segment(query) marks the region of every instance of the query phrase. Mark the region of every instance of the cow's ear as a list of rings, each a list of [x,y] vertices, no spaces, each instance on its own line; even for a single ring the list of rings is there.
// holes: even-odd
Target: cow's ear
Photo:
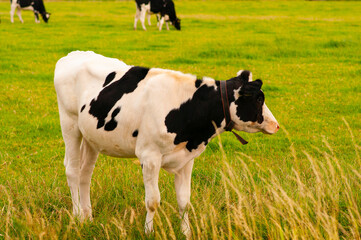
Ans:
[[[260,90],[263,84],[262,80],[260,79],[258,79],[252,82],[258,91],[259,90]]]
[[[238,78],[244,83],[251,82],[252,80],[252,73],[250,71],[246,70],[240,70],[239,72],[238,70],[237,77]]]

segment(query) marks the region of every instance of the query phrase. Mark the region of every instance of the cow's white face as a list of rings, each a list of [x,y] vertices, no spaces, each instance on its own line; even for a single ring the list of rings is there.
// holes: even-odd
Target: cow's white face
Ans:
[[[247,71],[241,71],[237,74],[242,82],[242,86],[234,91],[235,101],[231,104],[230,109],[232,116],[233,121],[236,123],[234,127],[236,130],[248,132],[252,133],[260,131],[267,134],[273,134],[277,132],[279,128],[279,124],[271,112],[268,108],[265,103],[265,97],[263,92],[261,89],[262,81],[258,79],[259,80],[252,81],[252,74]]]

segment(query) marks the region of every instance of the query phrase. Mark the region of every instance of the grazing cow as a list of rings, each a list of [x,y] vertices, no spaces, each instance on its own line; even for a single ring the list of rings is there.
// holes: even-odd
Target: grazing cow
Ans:
[[[151,26],[150,18],[150,14],[157,14],[158,25],[157,25],[160,31],[162,30],[162,26],[166,20],[167,31],[169,29],[168,22],[169,20],[177,30],[181,29],[180,23],[180,19],[176,15],[174,4],[173,0],[136,0],[136,5],[137,5],[135,18],[134,25],[134,29],[138,28],[137,27],[137,21],[140,19],[143,29],[146,30],[145,23],[145,16],[147,13],[148,23]]]
[[[35,17],[35,21],[36,23],[40,23],[39,17],[39,13],[41,15],[45,23],[47,23],[50,17],[50,13],[46,12],[43,0],[10,0],[11,4],[10,18],[12,23],[14,22],[14,14],[16,9],[17,13],[17,14],[22,24],[23,20],[21,14],[21,10],[30,10],[34,12]]]
[[[121,61],[90,52],[75,51],[60,59],[56,64],[54,82],[57,95],[61,127],[65,146],[65,157],[64,162],[68,184],[70,188],[73,204],[73,213],[81,219],[92,219],[92,212],[90,198],[90,182],[95,163],[99,153],[117,157],[137,157],[141,164],[145,189],[145,203],[147,212],[145,228],[146,233],[153,232],[153,218],[160,201],[158,182],[160,167],[175,175],[175,187],[180,214],[183,218],[181,225],[183,233],[187,236],[191,235],[186,207],[190,201],[191,175],[194,159],[202,153],[211,139],[222,132],[234,129],[247,132],[260,132],[274,135],[279,129],[278,123],[264,102],[265,98],[261,89],[262,80],[251,81],[252,75],[249,71],[240,71],[237,76],[225,81],[219,81],[206,77],[199,79],[193,75],[165,69],[130,66]]]

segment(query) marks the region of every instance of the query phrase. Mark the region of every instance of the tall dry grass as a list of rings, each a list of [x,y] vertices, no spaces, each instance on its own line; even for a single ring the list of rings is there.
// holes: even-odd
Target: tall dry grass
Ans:
[[[359,156],[360,147],[356,142],[348,123],[344,120],[353,142],[356,159],[354,163],[342,163],[329,143],[323,137],[323,146],[314,147],[313,153],[300,149],[295,149],[291,142],[290,149],[295,162],[303,162],[303,169],[296,164],[291,173],[277,174],[272,170],[263,166],[250,156],[240,153],[236,160],[243,167],[235,168],[228,160],[220,142],[222,162],[218,192],[212,189],[205,190],[205,196],[196,199],[192,198],[192,204],[189,208],[193,239],[361,239],[361,215],[360,211],[361,197],[361,162]],[[1,184],[0,201],[6,204],[0,208],[0,239],[148,239],[143,232],[145,210],[128,207],[102,219],[95,218],[93,222],[79,223],[66,208],[59,206],[48,206],[45,201],[41,207],[36,199],[19,202],[18,196],[11,195],[6,187]],[[180,221],[176,204],[163,200],[162,205],[155,217],[155,231],[150,239],[178,239],[183,237],[179,229]]]

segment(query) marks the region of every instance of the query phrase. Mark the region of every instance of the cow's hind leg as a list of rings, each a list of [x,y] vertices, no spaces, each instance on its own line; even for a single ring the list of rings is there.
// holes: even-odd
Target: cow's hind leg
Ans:
[[[22,24],[24,22],[22,18],[21,13],[20,7],[16,7],[17,14],[20,21]]]
[[[91,147],[87,141],[83,139],[80,149],[81,162],[80,177],[80,202],[83,213],[82,217],[86,219],[92,220],[92,211],[90,197],[90,187],[91,179],[95,164],[98,156],[98,152]]]
[[[180,215],[182,219],[181,225],[181,229],[184,234],[187,238],[187,239],[191,237],[191,230],[190,228],[187,207],[190,202],[191,186],[191,176],[193,164],[194,160],[191,160],[181,169],[175,174],[175,186]]]
[[[16,2],[13,3],[12,1],[11,5],[10,16],[10,20],[12,24],[14,21],[14,16],[16,9]]]
[[[65,156],[64,163],[66,170],[67,181],[71,192],[72,201],[73,205],[73,214],[79,218],[81,214],[81,210],[79,202],[79,194],[80,172],[80,152],[81,134],[78,128],[77,118],[72,116],[68,116],[65,111],[60,111],[60,119],[63,137],[65,145]],[[61,109],[61,106],[58,108]]]
[[[137,23],[140,18],[140,11],[136,5],[136,12],[134,20],[134,29],[135,31],[137,27]]]

